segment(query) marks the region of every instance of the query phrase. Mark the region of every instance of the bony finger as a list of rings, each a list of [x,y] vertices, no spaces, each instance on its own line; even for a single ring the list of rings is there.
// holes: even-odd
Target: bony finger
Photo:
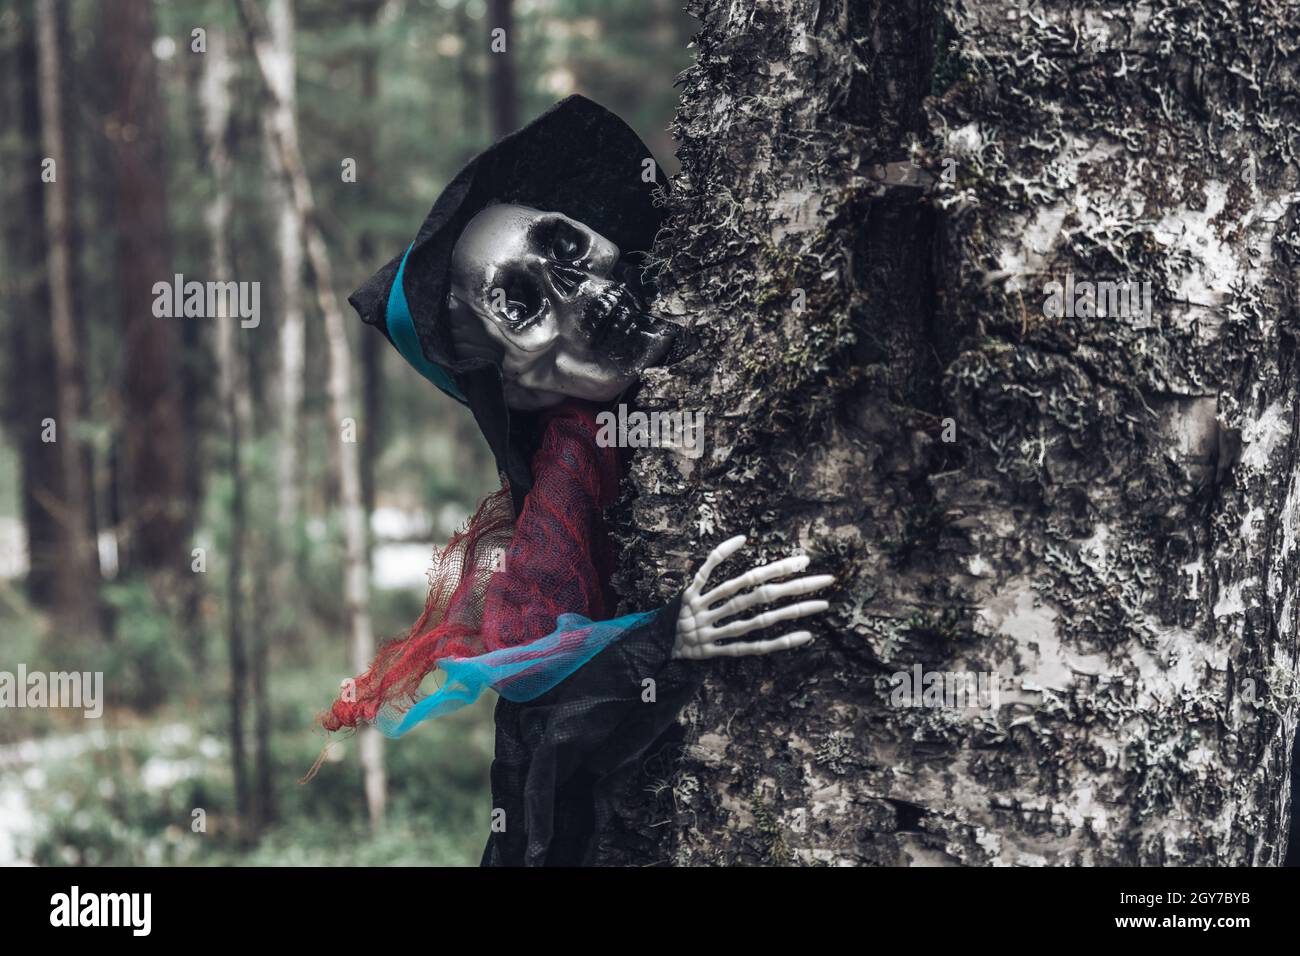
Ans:
[[[716,644],[706,645],[702,650],[706,657],[726,656],[731,657],[760,655],[797,648],[812,642],[812,633],[805,631],[799,631],[780,637],[762,641],[744,642],[736,642],[728,644]]]
[[[708,610],[700,616],[704,623],[711,623],[734,615],[761,604],[769,604],[791,597],[814,592],[835,583],[832,575],[815,575],[796,579],[786,582],[762,585],[750,592],[739,595],[714,608]],[[698,602],[703,604],[707,596]]]
[[[704,587],[713,571],[728,558],[745,546],[747,538],[743,535],[737,535],[723,542],[712,550],[694,577],[691,587],[697,594]]]
[[[812,600],[789,605],[759,614],[751,618],[738,620],[719,627],[706,627],[704,630],[710,641],[739,636],[784,620],[789,620],[825,611],[829,607],[829,603],[823,600]]]
[[[702,596],[702,600],[705,606],[710,606],[746,588],[805,570],[811,560],[805,554],[787,558],[752,569],[734,578],[724,582]]]

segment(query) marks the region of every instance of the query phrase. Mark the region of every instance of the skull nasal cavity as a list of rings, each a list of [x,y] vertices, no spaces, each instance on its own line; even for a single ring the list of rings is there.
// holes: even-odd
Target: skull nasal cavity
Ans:
[[[587,273],[559,264],[553,263],[548,266],[548,270],[555,288],[561,295],[570,296],[576,289],[587,277]]]

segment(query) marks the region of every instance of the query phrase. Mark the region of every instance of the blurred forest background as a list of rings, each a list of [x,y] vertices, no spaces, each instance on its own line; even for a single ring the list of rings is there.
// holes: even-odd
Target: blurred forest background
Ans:
[[[0,709],[0,864],[476,864],[488,831],[492,699],[431,724],[397,743],[364,736],[334,744],[314,781],[298,785],[325,741],[313,718],[376,641],[403,633],[422,607],[430,556],[498,480],[470,416],[427,384],[345,304],[346,295],[410,241],[439,190],[471,155],[571,92],[582,92],[626,118],[674,173],[669,125],[695,22],[667,0],[14,0],[0,9],[0,183],[4,204],[0,285],[4,426],[0,438],[0,670],[104,672],[105,715],[98,720],[62,709]],[[260,318],[154,316],[154,286],[179,274],[189,280],[260,282]],[[505,51],[492,51],[495,28],[504,29]]]

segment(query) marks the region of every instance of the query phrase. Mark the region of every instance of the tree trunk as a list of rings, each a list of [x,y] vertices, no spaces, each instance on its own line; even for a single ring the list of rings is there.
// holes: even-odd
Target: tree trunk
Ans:
[[[370,37],[382,6],[382,0],[374,0],[358,8],[359,19],[367,34],[367,42],[360,46],[360,95],[363,108],[356,152],[360,172],[355,188],[362,190],[363,204],[368,209],[380,202],[375,193],[383,187],[377,168],[378,157],[376,119],[379,114],[379,46]],[[361,437],[362,451],[360,463],[363,507],[366,515],[373,515],[376,503],[375,469],[383,446],[384,384],[382,370],[387,346],[380,335],[361,336],[361,383],[363,415],[366,426]],[[358,262],[369,262],[375,259],[376,241],[368,229],[357,237]],[[367,534],[368,562],[372,553],[369,547],[372,542]]]
[[[714,542],[748,532],[748,558],[775,558],[798,546],[840,579],[834,605],[810,650],[718,664],[683,719],[682,759],[652,764],[610,839],[612,858],[645,863],[1014,864],[1277,864],[1286,843],[1288,764],[1296,724],[1298,457],[1297,271],[1296,58],[1300,24],[1278,3],[1154,3],[1119,17],[1111,4],[1009,0],[850,2],[772,0],[756,5],[697,1],[699,62],[687,73],[677,126],[682,167],[662,245],[661,308],[692,326],[702,346],[689,360],[648,376],[642,407],[705,411],[707,444],[696,462],[645,449],[634,466],[622,582],[634,607],[665,599]],[[1047,315],[1045,284],[1073,279],[1151,282],[1153,308],[1090,318]],[[997,678],[990,698],[920,695],[936,673],[951,691],[966,672]],[[900,694],[919,667],[917,698]]]
[[[269,657],[272,641],[283,646],[299,641],[298,622],[289,612],[297,578],[304,570],[304,555],[300,547],[303,473],[302,421],[306,360],[306,324],[303,299],[303,230],[287,183],[277,175],[268,183],[273,199],[279,272],[279,414],[262,417],[268,425],[261,437],[271,440],[275,451],[274,467],[262,477],[276,487],[276,521],[250,530],[257,568],[250,568],[256,627],[251,634],[250,683],[254,708],[256,785],[254,789],[255,816],[259,830],[275,818],[275,794],[270,749],[271,731]],[[297,144],[296,96],[295,23],[292,0],[272,0],[267,9],[269,55],[265,78],[275,92],[261,111],[266,150],[271,168],[278,164],[277,136]]]
[[[226,461],[224,453],[213,459],[208,453],[211,432],[228,439],[222,401],[222,376],[214,329],[209,321],[185,321],[180,324],[182,358],[179,369],[186,460],[185,477],[185,499],[192,529],[203,513],[208,476],[218,461]],[[191,668],[197,681],[204,682],[212,665],[209,630],[204,613],[204,598],[211,593],[204,573],[181,574],[179,615]],[[204,83],[213,81],[207,55],[187,58],[182,69],[185,97],[193,105],[185,128],[198,154],[211,160],[209,122],[210,118],[205,97],[210,93]],[[209,244],[216,239],[211,222],[207,222]],[[218,206],[213,203],[204,212],[213,215]],[[223,139],[220,149],[230,151],[229,142]],[[210,257],[208,267],[213,268],[218,264]],[[214,177],[215,171],[208,167],[207,174]],[[223,181],[222,187],[229,190],[229,184]],[[229,257],[229,247],[221,255]]]
[[[8,391],[9,415],[19,456],[22,514],[28,549],[27,595],[34,605],[50,611],[59,605],[61,554],[65,547],[53,504],[64,500],[59,448],[42,441],[43,419],[58,416],[55,362],[50,324],[29,318],[50,315],[49,290],[46,281],[45,185],[39,174],[44,153],[41,144],[41,116],[34,0],[25,0],[18,8],[18,32],[13,52],[14,64],[11,77],[16,94],[11,106],[17,116],[16,161],[28,175],[8,177],[6,199],[15,214],[7,218],[5,230],[8,292],[5,300],[12,304]]]
[[[166,232],[165,179],[162,173],[162,117],[153,52],[154,28],[150,4],[141,0],[104,0],[101,9],[106,75],[111,88],[111,111],[104,121],[114,161],[113,189],[116,208],[117,267],[123,334],[122,413],[123,426],[122,489],[126,496],[126,566],[140,570],[179,573],[188,563],[184,442],[179,383],[179,318],[163,319],[153,316],[154,284],[172,278]]]
[[[279,259],[280,311],[280,403],[279,440],[277,444],[277,482],[281,526],[292,530],[293,557],[300,558],[296,544],[303,481],[301,427],[305,372],[306,324],[304,315],[302,263],[303,235],[287,187],[278,177],[270,183],[275,195],[276,245]],[[271,45],[266,79],[276,92],[264,111],[269,153],[274,153],[273,134],[297,142],[294,31],[294,12],[291,0],[272,0],[267,9],[268,37]]]
[[[463,42],[457,61],[457,70],[461,101],[461,129],[464,145],[454,164],[458,168],[472,159],[476,152],[474,146],[482,137],[484,103],[483,98],[482,66],[484,54],[480,27],[469,17],[466,4],[457,4],[454,11],[455,33]]]
[[[351,664],[357,674],[364,670],[374,655],[375,645],[369,613],[369,573],[367,516],[363,506],[356,436],[358,425],[351,371],[351,359],[344,320],[334,290],[332,270],[323,234],[318,223],[310,184],[295,136],[286,136],[276,128],[272,137],[278,162],[278,171],[286,183],[305,243],[319,310],[323,316],[329,359],[328,390],[332,412],[340,437],[337,457],[345,551],[344,598],[349,621]],[[357,734],[368,810],[372,824],[382,823],[386,799],[382,741],[377,731],[369,727]],[[260,11],[251,0],[236,0],[261,77],[264,94],[274,102],[279,93],[269,77],[273,69],[272,52]]]
[[[245,372],[246,364],[239,339],[240,325],[236,316],[215,316],[221,401],[227,435],[227,459],[232,488],[229,522],[229,548],[220,562],[225,572],[225,624],[230,667],[229,699],[232,770],[241,835],[248,838],[258,829],[248,774],[245,738],[245,705],[248,695],[248,659],[245,630],[244,568],[246,557],[248,484],[244,445],[252,433],[252,401]],[[225,282],[231,271],[228,239],[232,203],[230,185],[231,159],[227,146],[231,101],[232,68],[224,32],[209,29],[200,93],[208,164],[214,181],[213,197],[206,216],[211,252],[212,280]]]
[[[489,32],[488,89],[490,128],[494,139],[498,139],[518,129],[518,105],[514,61],[516,39],[513,26],[512,0],[489,0],[487,22]],[[491,44],[503,41],[506,46],[499,50]],[[494,35],[499,28],[504,33]]]
[[[53,181],[43,183],[49,323],[55,370],[57,419],[54,442],[46,446],[46,454],[58,454],[62,496],[46,503],[59,526],[61,568],[54,578],[55,613],[61,635],[99,636],[98,588],[99,578],[98,552],[94,534],[92,493],[82,435],[84,392],[83,338],[78,333],[74,296],[73,213],[68,184],[75,178],[70,154],[65,144],[66,119],[63,84],[65,60],[61,51],[59,15],[53,0],[38,0],[35,17],[42,148],[46,159],[52,160]]]

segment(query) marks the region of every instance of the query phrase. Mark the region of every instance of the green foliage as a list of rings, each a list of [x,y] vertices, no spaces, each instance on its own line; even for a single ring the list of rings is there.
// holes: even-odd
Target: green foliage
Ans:
[[[477,862],[487,831],[489,806],[483,795],[491,752],[491,701],[485,701],[385,746],[391,794],[386,825],[373,833],[368,826],[353,740],[335,741],[317,777],[306,785],[295,782],[316,760],[324,738],[310,727],[311,714],[326,704],[321,688],[330,686],[328,671],[318,668],[276,672],[272,747],[278,823],[252,847],[239,840],[232,792],[225,702],[217,695],[166,706],[145,723],[119,709],[100,721],[79,720],[79,728],[31,742],[41,756],[0,784],[8,806],[17,805],[30,824],[18,837],[19,857],[43,865],[470,865]],[[196,810],[202,810],[204,831],[195,831]]]
[[[26,664],[31,670],[45,670],[47,663],[43,649],[46,639],[42,622],[32,611],[22,594],[9,583],[0,581],[0,633],[3,637],[0,647],[0,670],[15,671],[19,663]],[[49,732],[56,724],[58,716],[55,711],[47,709],[4,710],[4,719],[0,720],[0,745]]]
[[[115,639],[87,649],[86,670],[103,672],[105,685],[112,703],[146,711],[151,710],[167,697],[172,688],[186,686],[189,676],[188,665],[176,640],[176,624],[166,609],[160,606],[151,589],[139,580],[106,585],[101,592],[115,619]]]

